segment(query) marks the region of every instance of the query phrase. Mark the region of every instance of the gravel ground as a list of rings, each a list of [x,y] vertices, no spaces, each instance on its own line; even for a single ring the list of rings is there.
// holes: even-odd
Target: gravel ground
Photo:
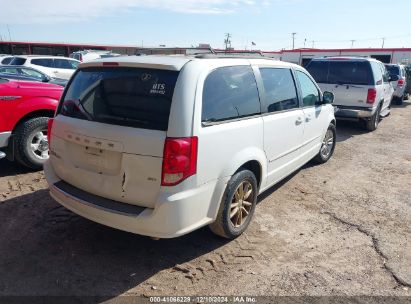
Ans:
[[[154,241],[148,238],[111,229],[79,217],[55,203],[49,196],[43,174],[28,172],[14,164],[0,160],[0,295],[99,295],[111,300],[121,295],[290,295],[344,295],[356,296],[362,295],[411,296],[411,103],[407,102],[402,106],[393,107],[391,116],[384,119],[376,132],[366,133],[356,123],[338,122],[338,142],[333,159],[324,165],[308,164],[279,185],[260,197],[254,220],[245,234],[233,241],[226,241],[212,235],[206,228],[177,239]]]

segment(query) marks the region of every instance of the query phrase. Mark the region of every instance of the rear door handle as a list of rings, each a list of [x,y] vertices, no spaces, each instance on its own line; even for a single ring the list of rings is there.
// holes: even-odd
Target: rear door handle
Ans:
[[[295,123],[296,125],[300,125],[303,121],[301,117],[298,117],[298,118]]]

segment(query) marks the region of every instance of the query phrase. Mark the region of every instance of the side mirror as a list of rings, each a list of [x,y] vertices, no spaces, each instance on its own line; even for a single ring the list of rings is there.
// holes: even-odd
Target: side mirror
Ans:
[[[48,76],[44,75],[42,78],[42,82],[46,82],[46,83],[50,81],[52,79]]]
[[[397,75],[390,75],[389,78],[389,82],[399,81],[397,80],[399,80],[399,76]]]
[[[332,104],[334,101],[334,94],[331,92],[325,91],[323,94],[323,104]]]

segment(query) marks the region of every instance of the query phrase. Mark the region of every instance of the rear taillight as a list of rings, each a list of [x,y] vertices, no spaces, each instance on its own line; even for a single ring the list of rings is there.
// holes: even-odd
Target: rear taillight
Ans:
[[[399,79],[397,84],[398,86],[399,87],[400,87],[404,86],[405,82],[405,80],[403,79]]]
[[[367,99],[367,103],[370,104],[374,104],[377,96],[377,91],[374,89],[370,89],[368,90]]]
[[[161,186],[173,186],[178,184],[187,178],[195,174],[197,169],[197,161],[198,137],[190,137],[188,138],[167,138],[165,142],[164,149],[162,172],[162,177]]]
[[[103,62],[103,64],[101,65],[106,66],[119,66],[119,63],[115,62]]]
[[[53,118],[49,118],[48,123],[47,134],[47,138],[49,147],[50,147],[51,141],[51,133],[54,120]]]

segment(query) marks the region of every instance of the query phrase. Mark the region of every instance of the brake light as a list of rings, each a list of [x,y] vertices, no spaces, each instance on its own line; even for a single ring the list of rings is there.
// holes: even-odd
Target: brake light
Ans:
[[[161,186],[173,186],[178,184],[189,177],[196,174],[197,166],[198,137],[191,137],[187,138],[168,138],[165,140],[163,160]]]
[[[367,99],[367,103],[370,104],[374,104],[377,96],[377,92],[376,89],[370,89],[368,90]]]
[[[403,79],[399,79],[397,84],[399,88],[400,87],[401,87],[405,84],[405,80]]]
[[[51,139],[51,132],[54,121],[54,119],[53,118],[49,118],[48,123],[47,134],[47,138],[49,147],[50,149]]]
[[[119,63],[115,62],[103,62],[103,66],[119,66]]]

